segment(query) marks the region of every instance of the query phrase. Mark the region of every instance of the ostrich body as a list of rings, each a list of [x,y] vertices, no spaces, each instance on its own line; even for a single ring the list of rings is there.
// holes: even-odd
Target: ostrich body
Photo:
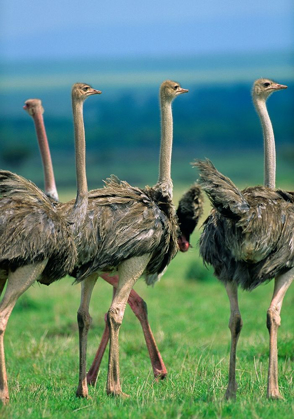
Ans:
[[[172,202],[172,182],[170,176],[170,169],[172,145],[172,116],[171,105],[174,98],[187,91],[174,82],[167,81],[161,84],[160,92],[162,123],[162,136],[160,162],[160,174],[158,182],[153,188],[147,187],[143,189],[133,187],[113,176],[105,182],[105,188],[90,191],[89,196],[88,212],[93,215],[88,217],[88,224],[85,228],[83,238],[89,246],[81,248],[81,253],[86,251],[73,273],[78,282],[82,281],[81,302],[78,312],[78,319],[80,338],[80,375],[77,395],[85,398],[88,394],[86,372],[86,357],[87,335],[91,319],[89,313],[89,305],[92,291],[98,277],[101,273],[118,272],[119,280],[108,315],[108,321],[110,336],[110,347],[107,386],[107,393],[113,395],[123,395],[120,384],[119,371],[119,361],[118,336],[129,294],[138,278],[143,275],[149,285],[155,283],[178,250],[177,238],[178,234],[178,226]]]
[[[267,394],[269,398],[281,398],[278,385],[277,354],[277,331],[280,324],[280,313],[284,296],[293,279],[294,271],[294,250],[292,245],[294,226],[294,203],[293,194],[279,190],[274,190],[275,182],[275,147],[272,127],[266,108],[265,102],[270,93],[287,87],[266,79],[259,79],[254,83],[253,92],[253,99],[263,127],[265,158],[265,186],[251,187],[241,191],[226,177],[216,170],[210,161],[195,163],[200,171],[200,184],[210,199],[214,208],[204,224],[204,229],[200,239],[200,253],[203,258],[204,262],[213,266],[215,275],[224,283],[230,301],[231,313],[229,324],[232,339],[230,356],[229,381],[226,393],[226,398],[232,398],[236,396],[237,385],[235,376],[236,354],[237,344],[242,326],[242,320],[238,304],[238,297],[237,292],[238,286],[246,290],[251,290],[268,280],[275,278],[275,285],[272,300],[267,313],[267,325],[270,336],[270,347]]]
[[[7,280],[7,286],[0,304],[0,399],[4,405],[9,402],[9,396],[4,354],[4,335],[9,317],[18,298],[22,294],[37,280],[42,283],[49,284],[63,277],[75,268],[77,256],[75,239],[83,219],[83,215],[88,196],[84,194],[85,188],[85,177],[79,167],[77,167],[77,180],[78,190],[75,204],[66,217],[61,214],[57,207],[53,206],[50,199],[32,183],[19,176],[7,171],[0,171],[0,214],[0,228],[2,244],[0,251],[0,291],[2,292]],[[90,95],[101,93],[87,86],[78,84],[73,87],[73,114],[82,113],[83,101]],[[77,159],[77,163],[81,165],[84,155],[81,149],[84,139],[82,118],[80,114],[75,121],[75,139]],[[77,230],[73,226],[72,219],[77,220]]]

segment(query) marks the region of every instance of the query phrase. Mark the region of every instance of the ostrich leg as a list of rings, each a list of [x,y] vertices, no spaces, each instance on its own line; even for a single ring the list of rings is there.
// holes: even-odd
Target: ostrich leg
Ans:
[[[157,346],[151,329],[148,320],[147,305],[143,299],[133,290],[132,290],[129,297],[128,302],[133,311],[140,322],[144,335],[152,366],[153,370],[154,377],[157,379],[163,379],[167,376],[167,371],[160,353]]]
[[[143,299],[132,289],[128,299],[128,303],[141,324],[150,358],[153,370],[154,376],[156,378],[164,379],[167,375],[167,371],[157,346],[151,329],[148,320],[147,309],[147,305]],[[109,337],[109,328],[106,315],[106,322],[104,331],[99,348],[98,349],[92,364],[87,375],[88,384],[95,385],[102,358],[108,343]],[[107,273],[100,276],[116,289],[118,285],[118,276],[109,276]]]
[[[121,264],[118,269],[119,277],[119,283],[110,308],[108,312],[108,319],[110,331],[110,344],[108,370],[107,385],[107,394],[115,396],[127,396],[122,392],[120,384],[119,363],[119,344],[118,340],[119,336],[119,331],[123,318],[125,309],[129,295],[135,283],[144,271],[150,258],[150,254],[146,254],[139,257],[134,257],[123,262]]]
[[[283,300],[287,290],[291,284],[293,280],[294,276],[294,269],[293,269],[279,276],[275,280],[275,284],[274,291],[271,303],[269,308],[267,312],[267,327],[269,331],[270,338],[269,353],[268,385],[267,388],[267,397],[273,399],[283,399],[279,391],[278,380],[278,360],[277,339],[277,335],[278,329],[281,323],[281,319],[280,314],[282,306]]]
[[[0,305],[0,403],[6,405],[9,401],[9,394],[5,362],[4,343],[4,336],[7,324],[11,313],[20,295],[21,295],[34,283],[46,266],[47,260],[33,265],[27,265],[19,268],[14,272],[10,272],[8,276],[8,281],[6,290]]]
[[[230,304],[231,316],[230,314],[229,326],[231,333],[231,346],[230,353],[229,376],[229,380],[227,389],[225,395],[225,399],[234,399],[236,396],[237,387],[236,378],[236,353],[237,345],[241,330],[243,325],[239,309],[238,302],[238,294],[237,285],[233,283],[226,283],[226,290],[229,298]]]
[[[105,326],[101,341],[91,366],[87,374],[87,383],[90,385],[94,386],[96,383],[98,374],[100,367],[101,362],[105,352],[110,336],[109,325],[108,327],[107,312],[104,317],[105,322]],[[112,282],[108,280],[115,279],[116,277],[116,286],[118,282],[118,276],[111,277],[107,274],[104,274],[100,276],[105,280],[105,281],[111,284],[112,284]],[[114,286],[113,288],[113,295],[112,302],[114,297],[116,288]]]
[[[87,340],[88,331],[90,327],[92,319],[89,313],[89,306],[92,293],[93,289],[98,277],[97,273],[93,273],[93,274],[86,278],[81,284],[81,301],[80,306],[78,310],[77,316],[79,331],[79,380],[78,387],[76,393],[77,397],[88,397],[88,390],[86,372],[86,362]]]

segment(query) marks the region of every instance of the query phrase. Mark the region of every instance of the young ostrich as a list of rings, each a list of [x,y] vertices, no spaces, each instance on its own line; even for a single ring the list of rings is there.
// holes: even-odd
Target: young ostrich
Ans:
[[[259,79],[253,85],[253,100],[262,123],[264,138],[265,164],[265,186],[251,187],[241,191],[226,177],[216,170],[210,161],[195,163],[200,171],[200,184],[207,194],[212,203],[214,209],[206,221],[200,240],[200,253],[205,263],[212,265],[216,276],[224,283],[230,301],[231,313],[229,324],[231,332],[231,345],[228,387],[226,391],[226,399],[235,398],[237,389],[235,374],[237,342],[242,328],[242,320],[238,304],[238,297],[237,292],[238,286],[246,290],[250,290],[275,277],[275,283],[273,295],[270,306],[267,312],[267,324],[270,340],[267,397],[274,399],[281,399],[278,384],[277,332],[281,320],[280,315],[283,299],[288,288],[293,280],[294,272],[294,250],[292,245],[294,237],[294,203],[293,194],[278,190],[274,190],[275,184],[275,146],[272,126],[267,112],[265,103],[270,94],[287,87],[266,79]]]
[[[44,109],[40,99],[28,99],[23,108],[33,119],[43,165],[45,189],[45,194],[54,201],[58,201],[58,196],[49,145],[46,132],[43,115]],[[182,233],[178,239],[179,249],[183,252],[187,251],[189,247],[189,238],[198,222],[199,217],[202,212],[202,199],[200,195],[200,188],[195,185],[191,190],[182,197],[179,203],[177,213]],[[152,331],[148,322],[147,309],[147,305],[143,299],[132,289],[128,301],[128,303],[140,322],[142,327],[155,378],[165,378],[167,371],[155,341]],[[88,384],[95,384],[102,359],[109,340],[109,328],[106,320],[105,329],[93,363],[87,375]],[[118,276],[109,276],[106,272],[100,277],[116,288],[118,283]],[[183,217],[183,225],[180,224]]]
[[[76,264],[77,254],[74,238],[76,231],[68,221],[72,219],[77,220],[77,224],[82,223],[85,204],[83,193],[84,181],[83,174],[77,169],[78,192],[75,205],[67,218],[60,214],[43,192],[38,189],[34,184],[19,176],[7,171],[0,171],[0,214],[0,231],[2,242],[0,253],[0,291],[2,292],[7,280],[6,290],[0,304],[0,399],[3,404],[9,403],[9,395],[4,353],[4,335],[9,317],[18,298],[37,280],[42,283],[51,283],[63,277],[73,270]],[[73,112],[77,114],[77,109],[82,110],[84,100],[89,96],[100,92],[89,87],[79,87],[78,91],[73,91]],[[78,118],[75,123],[75,137],[76,149],[79,150],[80,144],[84,140],[82,119]],[[77,161],[84,158],[82,153],[77,153]]]

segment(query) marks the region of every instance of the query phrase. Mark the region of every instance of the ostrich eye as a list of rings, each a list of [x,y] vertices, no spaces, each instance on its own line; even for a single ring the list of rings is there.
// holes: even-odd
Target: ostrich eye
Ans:
[[[269,87],[270,85],[270,83],[269,82],[265,82],[263,85],[265,86],[263,87]]]
[[[90,87],[84,87],[81,89],[85,92],[87,92],[89,88]]]
[[[174,86],[174,90],[176,90],[180,87],[177,85],[176,85]]]

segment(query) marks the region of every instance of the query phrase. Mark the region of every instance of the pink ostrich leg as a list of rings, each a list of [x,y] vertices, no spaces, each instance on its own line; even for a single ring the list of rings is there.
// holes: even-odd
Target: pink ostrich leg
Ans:
[[[190,247],[189,239],[196,226],[203,211],[203,200],[200,189],[198,185],[194,185],[181,197],[177,211],[181,233],[178,238],[179,251],[186,252]],[[132,290],[129,296],[128,303],[139,320],[141,324],[149,354],[155,378],[159,379],[163,379],[167,376],[167,371],[157,346],[148,321],[147,310],[147,306],[143,299],[133,290]],[[101,342],[91,367],[87,375],[87,382],[91,385],[95,385],[101,362],[110,337],[106,313],[105,318],[105,327]],[[103,273],[102,278],[107,282],[113,286],[114,294],[118,283],[118,276],[110,276]]]
[[[155,379],[163,379],[167,376],[167,371],[156,343],[148,321],[147,306],[144,300],[133,290],[132,290],[129,296],[128,303],[141,324],[149,354]],[[87,375],[87,382],[91,385],[95,385],[98,373],[103,356],[109,340],[109,328],[107,320],[107,313],[105,316],[105,327],[101,342],[97,351],[93,362]],[[100,276],[107,282],[113,286],[115,291],[117,287],[118,281],[118,276],[109,276],[107,273]]]

